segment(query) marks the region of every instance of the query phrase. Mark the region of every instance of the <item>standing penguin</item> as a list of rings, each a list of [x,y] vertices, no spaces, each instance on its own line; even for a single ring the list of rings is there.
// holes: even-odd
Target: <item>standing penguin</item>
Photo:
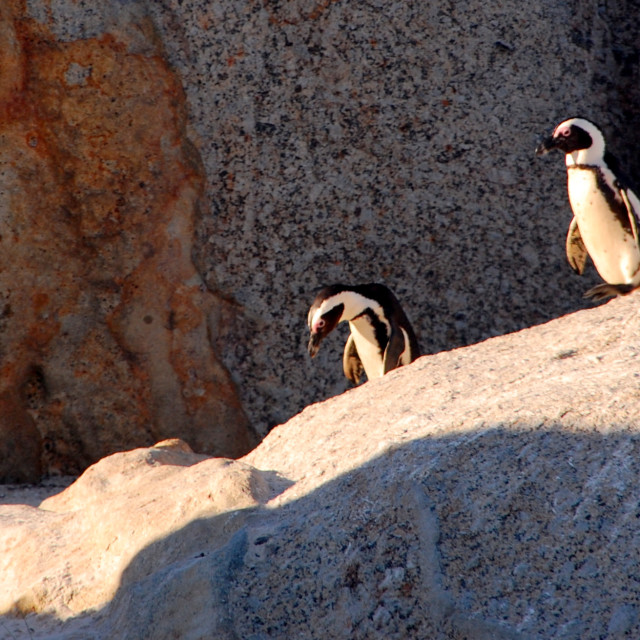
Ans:
[[[308,350],[312,358],[317,354],[322,340],[342,321],[349,321],[351,333],[344,349],[343,366],[345,376],[355,384],[359,384],[364,369],[368,380],[379,377],[400,366],[413,362],[420,354],[417,340],[407,317],[393,293],[384,285],[373,283],[353,286],[336,284],[324,287],[318,293],[308,313],[308,324],[310,332]]]
[[[599,274],[606,282],[587,291],[584,296],[598,301],[609,296],[627,294],[640,285],[640,251],[638,237],[638,216],[640,212],[640,201],[619,169],[617,161],[605,148],[604,136],[596,125],[584,118],[571,118],[559,124],[551,135],[536,148],[536,155],[542,155],[554,149],[564,152],[568,179],[568,194],[574,217],[570,225],[566,242],[566,250],[568,261],[575,272],[582,275],[588,253]]]

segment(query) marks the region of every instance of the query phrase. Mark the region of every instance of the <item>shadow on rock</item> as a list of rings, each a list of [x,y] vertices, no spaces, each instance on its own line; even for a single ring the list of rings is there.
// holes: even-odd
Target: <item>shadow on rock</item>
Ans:
[[[425,438],[389,448],[376,459],[319,487],[309,494],[276,507],[242,510],[192,522],[181,530],[146,547],[128,566],[114,600],[94,617],[93,638],[281,638],[562,638],[567,639],[636,637],[640,632],[637,604],[640,590],[636,576],[640,557],[638,486],[640,479],[640,435],[621,425],[607,434],[561,431],[552,424],[529,424],[525,426],[497,426],[442,438]],[[72,625],[81,623],[81,618],[66,622],[60,637],[72,638]],[[26,619],[35,628],[39,620],[31,616]]]

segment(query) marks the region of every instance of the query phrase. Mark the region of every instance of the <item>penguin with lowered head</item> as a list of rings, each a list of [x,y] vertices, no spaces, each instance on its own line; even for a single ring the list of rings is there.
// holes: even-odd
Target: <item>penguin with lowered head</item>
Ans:
[[[568,196],[574,216],[570,225],[566,241],[566,252],[569,263],[575,272],[582,275],[588,254],[591,258],[599,274],[606,282],[587,291],[584,296],[598,301],[607,297],[627,294],[640,285],[640,246],[638,234],[640,207],[640,202],[620,168],[616,159],[606,148],[603,133],[595,124],[585,118],[573,117],[558,124],[550,137],[546,138],[536,149],[536,155],[542,155],[556,149],[564,153],[568,182]]]
[[[343,368],[346,377],[355,384],[360,384],[363,371],[369,380],[380,377],[397,367],[411,363],[420,356],[419,345],[410,323],[395,295],[384,285],[372,283],[352,286],[341,284],[330,285],[322,288],[317,294],[308,313],[308,325],[310,332],[308,347],[311,358],[316,355],[324,338],[342,321],[348,321],[351,332],[344,349]]]

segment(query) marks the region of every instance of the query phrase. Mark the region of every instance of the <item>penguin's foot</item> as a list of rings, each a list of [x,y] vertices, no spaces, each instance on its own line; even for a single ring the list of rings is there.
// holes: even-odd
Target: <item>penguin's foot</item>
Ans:
[[[582,297],[595,301],[599,301],[611,296],[616,296],[625,295],[631,292],[635,287],[629,284],[610,284],[606,283],[604,284],[598,285],[588,290]]]

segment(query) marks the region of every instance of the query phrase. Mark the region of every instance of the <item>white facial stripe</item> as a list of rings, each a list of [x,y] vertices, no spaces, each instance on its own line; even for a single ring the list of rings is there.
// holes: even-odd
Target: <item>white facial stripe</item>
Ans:
[[[375,301],[353,291],[344,291],[330,297],[323,301],[316,313],[314,319],[323,315],[338,305],[343,303],[344,309],[340,321],[347,321],[361,314],[365,309],[370,308],[384,321],[384,317],[382,307]]]
[[[323,306],[321,305],[316,311],[313,315],[314,316],[309,318],[309,323],[308,325],[311,330],[315,329],[318,322],[326,311],[323,311]]]
[[[323,315],[343,302],[339,299],[342,293],[340,293],[325,299],[318,308],[315,313],[313,319],[314,323],[316,321]],[[342,320],[342,317],[339,319]]]
[[[553,135],[555,137],[561,134],[563,130],[569,128],[573,125],[579,127],[585,131],[591,136],[592,144],[588,149],[580,150],[566,155],[566,165],[569,166],[580,164],[598,165],[602,164],[605,151],[605,140],[600,130],[592,123],[582,118],[571,118],[559,124],[555,129]]]
[[[595,133],[596,135],[600,133],[597,127],[592,123],[582,118],[572,118],[567,120],[566,120],[557,125],[553,135],[556,136],[561,130],[565,128],[569,128],[574,125],[579,127],[584,130],[588,132],[593,138]]]

